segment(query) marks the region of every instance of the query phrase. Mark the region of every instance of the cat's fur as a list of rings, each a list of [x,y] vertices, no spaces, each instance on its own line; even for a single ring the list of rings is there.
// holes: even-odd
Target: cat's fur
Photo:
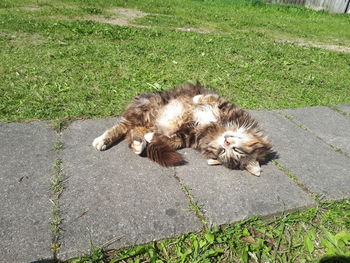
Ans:
[[[173,90],[138,95],[122,115],[118,123],[93,141],[93,146],[99,150],[105,150],[115,142],[126,137],[130,148],[139,155],[145,152],[150,159],[165,167],[177,165],[183,162],[183,157],[175,150],[180,148],[189,147],[196,149],[207,159],[209,165],[222,164],[229,168],[246,169],[251,173],[260,176],[260,168],[259,161],[262,161],[271,150],[271,144],[254,119],[246,112],[218,95],[213,91],[198,84],[185,84]]]

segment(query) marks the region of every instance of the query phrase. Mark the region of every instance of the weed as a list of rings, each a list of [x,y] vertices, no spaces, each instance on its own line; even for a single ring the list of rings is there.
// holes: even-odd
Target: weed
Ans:
[[[200,206],[191,193],[189,187],[183,184],[182,180],[176,175],[176,169],[174,175],[175,178],[179,183],[182,187],[182,189],[188,200],[190,204],[189,205],[189,209],[194,212],[197,217],[204,227],[204,229],[207,229],[208,227],[208,221],[205,215],[205,214]]]
[[[50,127],[55,131],[58,133],[62,131],[68,127],[72,120],[67,118],[61,118],[63,119],[56,120],[51,123]]]
[[[104,263],[106,258],[106,256],[102,250],[103,249],[101,249],[97,247],[91,247],[90,251],[91,251],[89,255],[78,257],[70,260],[69,262],[72,263],[89,263],[87,262],[96,263]]]
[[[311,197],[314,199],[316,199],[316,198],[315,194],[311,193],[309,189],[304,185],[300,182],[296,176],[292,175],[291,171],[290,171],[281,164],[276,160],[272,160],[271,162],[280,170],[296,183],[299,187]]]
[[[63,146],[63,143],[59,141],[55,143],[54,148],[57,154],[62,148]]]
[[[289,120],[294,124],[300,128],[301,128],[307,131],[309,130],[306,126],[301,124],[296,121],[295,120],[293,117],[293,116],[287,114],[283,114],[283,116]]]
[[[60,135],[59,135],[54,147],[56,153],[56,157],[54,165],[54,172],[53,176],[51,180],[51,201],[53,205],[52,208],[52,217],[51,226],[52,238],[51,249],[53,253],[55,260],[60,247],[60,233],[62,220],[61,218],[60,205],[59,200],[62,193],[64,189],[63,182],[62,164],[62,160],[60,157],[60,151],[62,148],[63,144],[60,139]]]
[[[350,113],[348,113],[333,105],[330,105],[329,108],[331,108],[331,109],[336,111],[345,116],[346,116],[350,117]]]
[[[318,206],[303,211],[280,216],[268,221],[263,221],[256,217],[243,221],[228,225],[205,230],[197,234],[193,233],[185,234],[177,238],[163,240],[142,245],[137,245],[128,249],[104,251],[99,250],[99,256],[107,262],[211,262],[279,262],[283,263],[296,262],[328,262],[324,260],[331,258],[349,259],[350,237],[349,229],[350,223],[350,200],[345,199],[337,202],[319,202]],[[101,261],[91,261],[90,257],[85,257],[73,262],[103,262]]]
[[[188,186],[182,186],[183,192],[184,192],[189,200],[190,204],[189,206],[190,210],[194,212],[195,213],[197,217],[204,226],[206,229],[208,226],[208,221],[202,209],[198,203],[190,192],[190,190]]]
[[[61,222],[61,218],[59,202],[60,195],[62,194],[63,188],[62,178],[61,171],[61,163],[62,163],[61,159],[56,159],[54,168],[55,172],[53,178],[52,177],[51,190],[51,200],[53,204],[52,217],[51,227],[52,235],[52,241],[51,248],[53,252],[54,256],[56,256],[60,246],[59,238],[59,234]]]

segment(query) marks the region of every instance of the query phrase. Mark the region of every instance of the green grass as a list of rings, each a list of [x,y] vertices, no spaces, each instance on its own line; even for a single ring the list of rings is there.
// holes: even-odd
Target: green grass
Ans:
[[[0,121],[13,121],[37,119],[56,120],[53,127],[60,132],[72,118],[102,117],[120,114],[133,97],[139,93],[169,89],[182,82],[197,80],[216,89],[225,97],[244,108],[257,109],[270,109],[350,103],[350,53],[345,53],[281,42],[285,40],[339,45],[350,47],[350,16],[317,12],[299,7],[267,4],[259,0],[154,0],[1,0],[0,5],[0,94]],[[326,202],[305,211],[281,216],[268,221],[256,218],[195,233],[186,234],[174,239],[168,239],[117,251],[93,248],[91,255],[70,260],[74,262],[298,262],[315,262],[326,256],[339,256],[339,262],[349,262],[350,201],[345,200],[337,202]],[[60,167],[60,159],[57,159],[55,176],[52,183],[53,213],[52,229],[53,233],[52,250],[56,253],[59,249],[59,230],[61,221],[58,200],[63,188]],[[146,28],[124,27],[96,22],[96,18],[110,19],[119,17],[112,10],[119,7],[138,9],[150,15],[131,21]],[[200,208],[192,199],[191,208],[201,220],[206,220]],[[211,33],[181,32],[176,28],[190,28]],[[63,144],[57,143],[54,148],[58,153]]]
[[[262,220],[255,218],[229,225],[214,228],[198,233],[185,234],[177,238],[163,240],[118,251],[112,250],[104,250],[100,248],[93,248],[91,255],[84,256],[70,260],[71,263],[95,262],[154,262],[158,263],[165,262],[271,262],[283,262],[288,263],[293,262],[350,262],[350,200],[344,200],[336,202],[320,202],[317,207],[310,208],[302,212],[297,212],[268,220]]]
[[[87,0],[24,0],[5,0],[0,3],[0,44],[1,74],[0,90],[2,97],[0,105],[0,121],[14,121],[36,119],[54,119],[88,117],[102,117],[120,114],[133,97],[139,93],[167,89],[186,81],[197,80],[218,90],[221,94],[242,107],[253,109],[269,109],[350,103],[350,54],[311,47],[302,47],[296,44],[280,43],[280,39],[287,39],[350,46],[350,16],[329,14],[325,12],[317,12],[298,7],[266,4],[261,1],[225,0],[200,1],[170,0],[165,1],[147,0],[141,1],[101,0],[97,1]],[[136,8],[152,15],[136,19],[133,23],[152,27],[148,28],[123,27],[91,21],[97,16],[104,18],[118,17],[110,10],[117,7]],[[211,32],[207,34],[178,31],[178,27],[204,28]],[[24,7],[39,8],[30,10]]]

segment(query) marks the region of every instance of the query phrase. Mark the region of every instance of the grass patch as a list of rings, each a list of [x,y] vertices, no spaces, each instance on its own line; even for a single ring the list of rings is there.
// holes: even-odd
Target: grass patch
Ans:
[[[282,115],[287,119],[300,128],[305,130],[308,131],[310,130],[304,125],[300,124],[296,121],[295,121],[294,117],[288,114],[280,114]]]
[[[342,114],[342,115],[350,117],[350,113],[348,113],[333,105],[332,105],[328,107],[330,107],[330,108]]]
[[[54,167],[54,173],[51,179],[51,196],[50,200],[52,203],[52,211],[51,232],[52,237],[51,248],[55,261],[57,258],[57,254],[60,248],[60,233],[62,220],[61,216],[60,205],[59,199],[64,189],[63,182],[62,163],[62,159],[60,158],[60,154],[63,144],[60,139],[60,135],[58,135],[58,139],[54,145],[54,149],[56,156]]]
[[[171,88],[185,81],[198,80],[217,89],[221,94],[242,107],[253,109],[271,109],[321,105],[345,104],[350,102],[349,86],[350,54],[277,41],[279,37],[350,46],[350,16],[313,11],[298,7],[269,4],[258,1],[218,1],[180,1],[124,1],[120,0],[93,1],[3,0],[0,5],[0,58],[2,62],[0,90],[2,97],[0,105],[0,121],[11,121],[35,119],[58,119],[74,117],[103,117],[120,114],[136,94]],[[113,15],[109,10],[122,7],[138,9],[151,15],[130,22],[151,26],[151,28],[122,27],[93,21],[92,16],[102,16],[113,19]],[[209,29],[209,34],[178,31],[177,27]]]
[[[204,229],[207,229],[208,227],[208,222],[206,217],[203,211],[201,206],[198,203],[190,192],[191,189],[187,186],[183,186],[182,189],[188,199],[190,204],[189,207],[192,212],[194,212],[198,219],[203,225]]]
[[[51,122],[50,127],[52,129],[58,133],[62,132],[65,128],[66,129],[73,120],[69,118],[60,118],[62,119],[55,120]]]
[[[60,237],[61,221],[62,223],[60,208],[59,199],[63,191],[63,188],[61,164],[62,163],[61,159],[56,159],[54,169],[54,175],[51,181],[51,201],[53,205],[52,210],[52,219],[51,224],[52,238],[51,249],[55,258],[56,258],[58,252],[60,247]],[[57,155],[63,145],[55,144],[55,150]]]
[[[310,208],[304,211],[280,216],[268,221],[254,218],[225,226],[217,227],[196,234],[192,233],[183,235],[175,239],[168,239],[117,251],[94,248],[92,255],[73,259],[69,261],[73,263],[94,262],[193,262],[303,262],[349,262],[350,256],[350,200],[344,200],[336,202],[320,202],[317,207]],[[100,259],[92,262],[92,256]]]

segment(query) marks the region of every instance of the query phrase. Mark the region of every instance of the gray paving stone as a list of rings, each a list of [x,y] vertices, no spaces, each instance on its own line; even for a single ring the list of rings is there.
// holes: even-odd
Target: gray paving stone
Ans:
[[[326,142],[350,154],[350,118],[339,113],[327,107],[312,107],[308,108],[302,108],[283,110],[282,113],[290,115],[299,123],[306,126],[310,131],[319,137]]]
[[[123,142],[104,152],[98,152],[91,145],[94,138],[98,136],[107,128],[111,127],[115,123],[115,118],[105,120],[98,120],[78,121],[71,124],[62,136],[64,144],[62,152],[63,164],[62,162],[63,171],[66,177],[65,189],[61,198],[61,207],[63,219],[60,258],[67,258],[78,255],[87,251],[90,245],[90,237],[94,245],[101,245],[111,240],[116,239],[111,247],[117,248],[130,245],[178,235],[185,232],[198,231],[202,226],[192,212],[188,209],[189,203],[178,182],[174,176],[174,168],[166,169],[161,167],[145,158],[137,156]]]
[[[346,104],[348,105],[336,105],[336,107],[345,112],[349,114],[350,114],[350,104]]]
[[[55,133],[48,128],[48,123],[44,122],[33,122],[29,123],[8,123],[0,124],[0,201],[0,262],[12,263],[21,262],[29,262],[44,258],[50,258],[52,255],[50,250],[51,240],[51,229],[50,225],[51,219],[52,205],[50,201],[50,180],[53,174],[53,168],[55,156],[53,149],[56,140]]]
[[[275,112],[251,111],[252,115],[256,117],[267,131],[271,138],[275,149],[279,155],[278,161],[286,168],[290,170],[293,175],[312,192],[321,195],[326,199],[340,199],[350,196],[350,178],[349,174],[350,168],[350,163],[348,158],[341,154],[335,151],[329,146],[318,139],[309,132],[297,126],[282,116]]]
[[[261,177],[256,177],[245,171],[235,170],[231,170],[222,166],[208,166],[205,159],[201,157],[199,153],[191,149],[184,149],[180,151],[188,162],[185,166],[176,167],[177,174],[190,189],[191,192],[205,212],[210,224],[217,225],[229,223],[249,218],[256,215],[265,216],[308,206],[314,204],[313,200],[304,192],[294,184],[295,183],[274,166],[271,164],[261,166],[263,170]]]

